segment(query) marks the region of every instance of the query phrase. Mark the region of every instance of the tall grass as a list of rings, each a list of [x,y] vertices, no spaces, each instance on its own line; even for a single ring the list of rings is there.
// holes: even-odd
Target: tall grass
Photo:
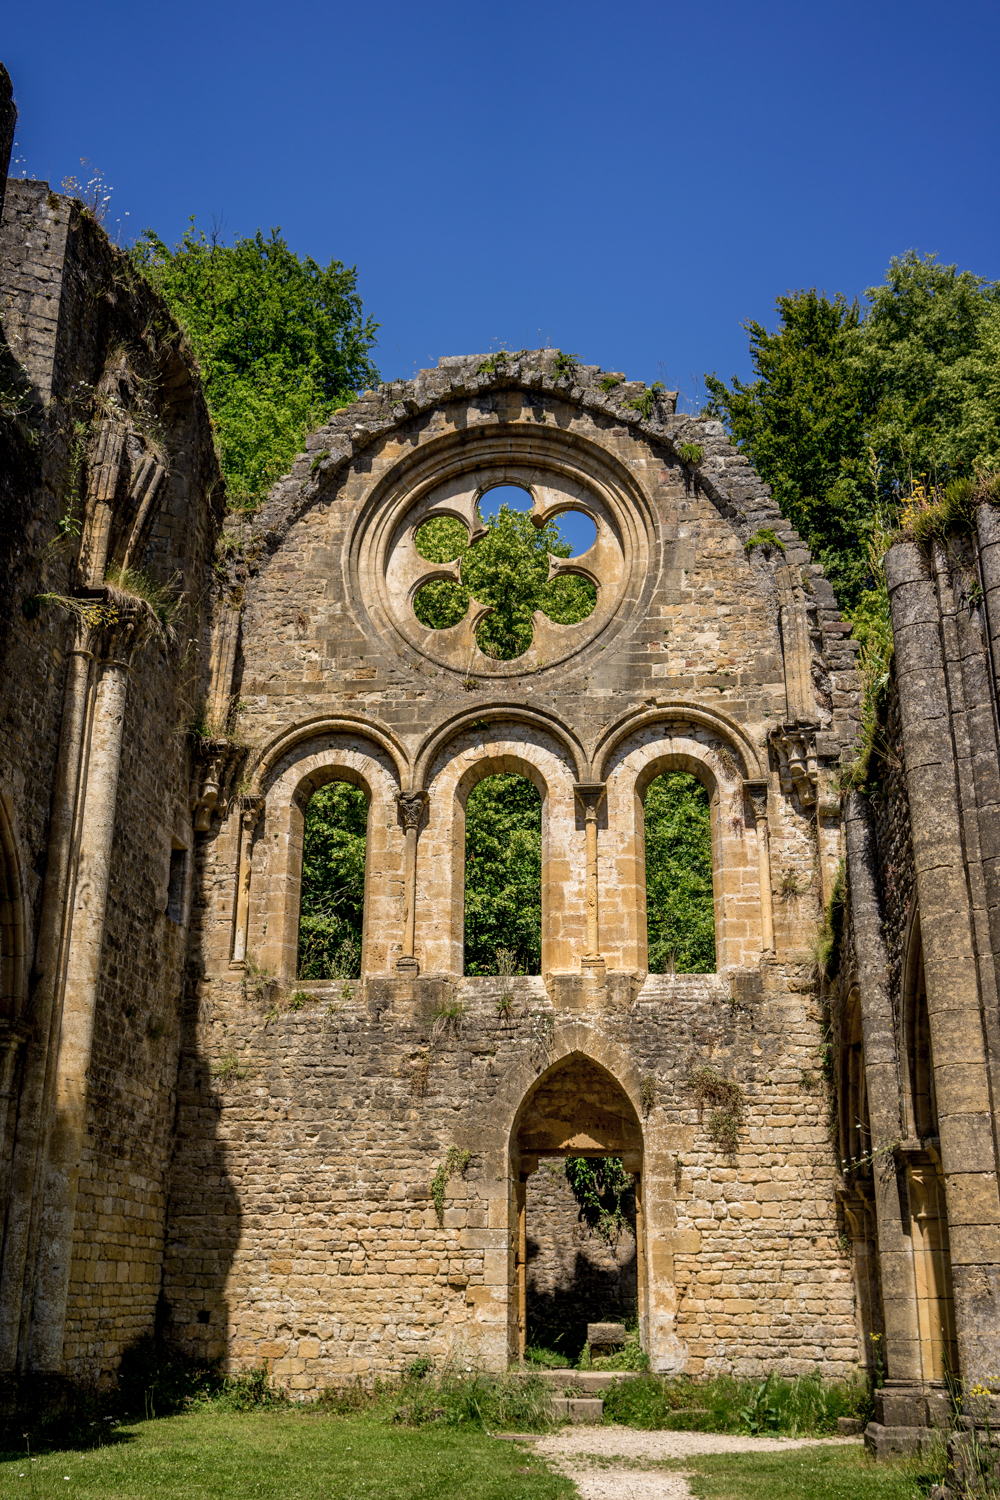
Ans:
[[[357,1384],[342,1390],[327,1390],[320,1399],[320,1406],[331,1413],[345,1415],[365,1410],[408,1426],[421,1426],[432,1421],[452,1428],[477,1428],[481,1430],[545,1431],[554,1426],[550,1388],[538,1375],[509,1373],[494,1375],[480,1371],[449,1368],[436,1372],[427,1369],[425,1361],[416,1361],[399,1381],[378,1382],[368,1389]]]
[[[616,1385],[604,1393],[604,1420],[638,1428],[725,1433],[820,1435],[836,1432],[839,1417],[852,1417],[867,1421],[872,1413],[868,1384],[862,1380],[847,1383],[825,1384],[817,1373],[788,1378],[772,1374],[764,1379],[751,1379],[723,1374],[703,1381],[688,1377],[660,1377],[648,1374]]]

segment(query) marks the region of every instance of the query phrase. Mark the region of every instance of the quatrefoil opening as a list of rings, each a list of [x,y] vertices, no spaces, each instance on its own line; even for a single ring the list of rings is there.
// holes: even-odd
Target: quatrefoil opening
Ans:
[[[397,617],[428,653],[471,674],[486,675],[534,670],[576,651],[611,617],[625,570],[622,546],[606,505],[589,490],[558,475],[531,482],[505,472],[474,482],[464,476],[416,504],[398,527],[385,578]],[[586,551],[567,557],[559,539],[558,518],[571,512],[581,516],[593,526],[594,542]],[[502,508],[487,527],[481,512],[489,509],[489,490],[513,484],[524,491],[531,509]]]

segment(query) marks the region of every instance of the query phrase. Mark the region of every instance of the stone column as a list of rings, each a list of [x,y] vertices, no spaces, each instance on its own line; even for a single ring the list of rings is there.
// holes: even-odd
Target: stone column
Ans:
[[[889,550],[885,564],[892,614],[917,894],[923,944],[928,1014],[950,1240],[960,1374],[966,1382],[989,1378],[996,1370],[996,1307],[1000,1297],[1000,1211],[986,1048],[981,1013],[981,995],[957,779],[952,713],[942,647],[938,598],[923,552],[915,542],[900,541]]]
[[[870,1184],[866,1182],[863,1186],[855,1185],[838,1191],[851,1244],[855,1286],[857,1298],[858,1329],[862,1345],[874,1334],[877,1338],[883,1335],[879,1306],[877,1241],[873,1206],[865,1196],[865,1192],[870,1192]],[[872,1346],[872,1359],[874,1364],[874,1346]]]
[[[768,790],[766,779],[745,781],[745,789],[753,810],[756,829],[760,893],[761,919],[761,950],[766,953],[774,952],[773,903],[769,853]]]
[[[91,1053],[114,831],[129,662],[128,637],[124,633],[109,640],[107,655],[98,668],[91,725],[89,762],[82,797],[78,864],[71,910],[72,938],[68,953],[56,1068],[52,1125],[42,1185],[41,1230],[26,1364],[33,1371],[55,1371],[61,1368],[79,1172],[86,1130],[86,1082]]]
[[[600,951],[599,918],[598,821],[598,811],[606,791],[606,785],[602,783],[574,784],[574,790],[584,809],[586,838],[586,951],[581,960],[581,967],[585,969],[603,971],[606,965]]]
[[[858,792],[851,792],[846,801],[845,822],[853,933],[857,960],[863,1045],[873,1160],[873,1182],[886,1347],[885,1422],[890,1426],[923,1425],[922,1374],[913,1261],[904,1186],[897,1174],[895,1154],[903,1134],[900,1112],[899,1073],[891,999],[888,988],[889,960],[878,893],[879,881],[875,833],[867,800]]]
[[[643,1178],[641,1170],[634,1172],[636,1216],[635,1232],[636,1240],[637,1314],[640,1334],[641,1347],[648,1352],[648,1321],[646,1259],[646,1242],[643,1201]]]
[[[245,966],[247,944],[252,866],[252,851],[254,835],[264,807],[264,798],[259,796],[247,800],[240,815],[240,828],[238,854],[237,893],[235,911],[233,949],[229,968],[242,970]]]
[[[527,1173],[521,1170],[516,1187],[517,1230],[516,1275],[518,1350],[518,1358],[523,1363],[526,1352],[527,1304],[527,1240],[526,1205]]]
[[[76,823],[87,717],[92,654],[80,638],[69,653],[63,697],[63,712],[48,837],[44,887],[34,962],[37,976],[33,1007],[34,1033],[28,1038],[12,1157],[0,1287],[0,1370],[14,1370],[18,1357],[25,1276],[32,1236],[33,1214],[37,1206],[37,1174],[44,1149],[54,1075],[59,1003],[69,931],[67,907],[76,854]]]
[[[420,822],[428,799],[428,792],[421,790],[401,791],[396,797],[405,832],[404,905],[403,920],[403,947],[401,956],[396,961],[396,972],[405,977],[415,977],[419,972],[419,965],[415,956],[415,921],[417,845]]]

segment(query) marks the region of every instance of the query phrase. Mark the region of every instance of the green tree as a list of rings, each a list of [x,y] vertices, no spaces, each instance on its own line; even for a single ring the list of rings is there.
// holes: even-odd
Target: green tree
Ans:
[[[703,786],[692,774],[673,771],[655,779],[647,790],[644,813],[649,971],[654,973],[677,972],[689,973],[712,972],[716,966],[709,798]]]
[[[997,330],[1000,311],[1000,285],[912,252],[892,260],[883,285],[866,291],[869,308],[859,331],[857,362],[875,396],[870,441],[899,492],[905,492],[915,480],[942,486],[950,478],[971,475],[977,465],[994,466],[1000,447],[1000,406],[998,402]]]
[[[487,777],[473,788],[466,805],[465,929],[465,972],[471,975],[497,974],[497,950],[503,948],[516,953],[518,973],[539,974],[541,963],[541,796],[532,782],[514,774]]]
[[[354,978],[360,973],[363,926],[368,801],[363,791],[352,784],[334,780],[316,791],[306,806],[299,935],[299,977],[307,979]]]
[[[866,440],[873,404],[870,388],[858,361],[855,341],[860,319],[858,306],[839,295],[832,300],[814,290],[790,293],[777,299],[780,327],[773,333],[754,320],[746,322],[756,379],[746,385],[734,376],[731,389],[713,375],[706,376],[710,414],[724,421],[734,439],[772,489],[777,506],[803,536],[817,560],[822,563],[845,608],[859,600],[870,572],[860,539],[872,514],[874,495]]]
[[[776,300],[780,326],[772,333],[753,319],[746,324],[756,379],[746,384],[734,377],[730,388],[713,375],[706,377],[710,415],[720,418],[771,488],[778,505],[823,564],[844,610],[863,619],[872,612],[870,543],[915,482],[937,487],[1000,459],[1000,286],[913,251],[892,260],[883,285],[867,289],[864,311],[841,295],[830,299],[814,290],[791,292]]]
[[[461,582],[435,581],[420,589],[413,604],[418,619],[429,628],[441,629],[455,624],[464,617],[471,597],[494,608],[481,624],[476,635],[481,651],[495,659],[511,660],[529,649],[532,638],[531,614],[539,609],[556,623],[573,624],[589,616],[596,602],[596,588],[590,580],[574,574],[548,581],[548,554],[567,558],[573,553],[555,521],[536,529],[528,515],[502,504],[497,514],[486,523],[487,535],[470,547],[465,526],[453,517],[434,517],[423,525],[415,538],[418,552],[429,561],[441,563],[461,558]]]
[[[206,397],[219,436],[220,454],[232,508],[253,509],[261,503],[269,488],[302,449],[306,433],[355,398],[358,389],[377,383],[379,374],[369,358],[378,325],[364,316],[355,271],[332,259],[326,268],[291,251],[277,229],[224,244],[195,230],[193,219],[181,242],[171,249],[150,229],[135,246],[134,259],[163,296],[190,339],[200,365]]]

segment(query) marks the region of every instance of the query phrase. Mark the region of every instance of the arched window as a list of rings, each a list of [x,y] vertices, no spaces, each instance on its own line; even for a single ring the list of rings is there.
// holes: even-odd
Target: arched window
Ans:
[[[644,798],[644,825],[648,951],[648,970],[652,973],[708,973],[716,970],[716,959],[710,801],[704,785],[692,774],[682,771],[670,771],[651,781]]]
[[[541,795],[532,782],[517,774],[501,774],[483,779],[469,792],[465,814],[466,843],[464,937],[465,972],[470,975],[541,973]]]
[[[304,979],[352,979],[360,975],[363,951],[368,800],[363,790],[347,781],[333,780],[318,789],[309,800],[304,819],[302,875],[297,974]]]

